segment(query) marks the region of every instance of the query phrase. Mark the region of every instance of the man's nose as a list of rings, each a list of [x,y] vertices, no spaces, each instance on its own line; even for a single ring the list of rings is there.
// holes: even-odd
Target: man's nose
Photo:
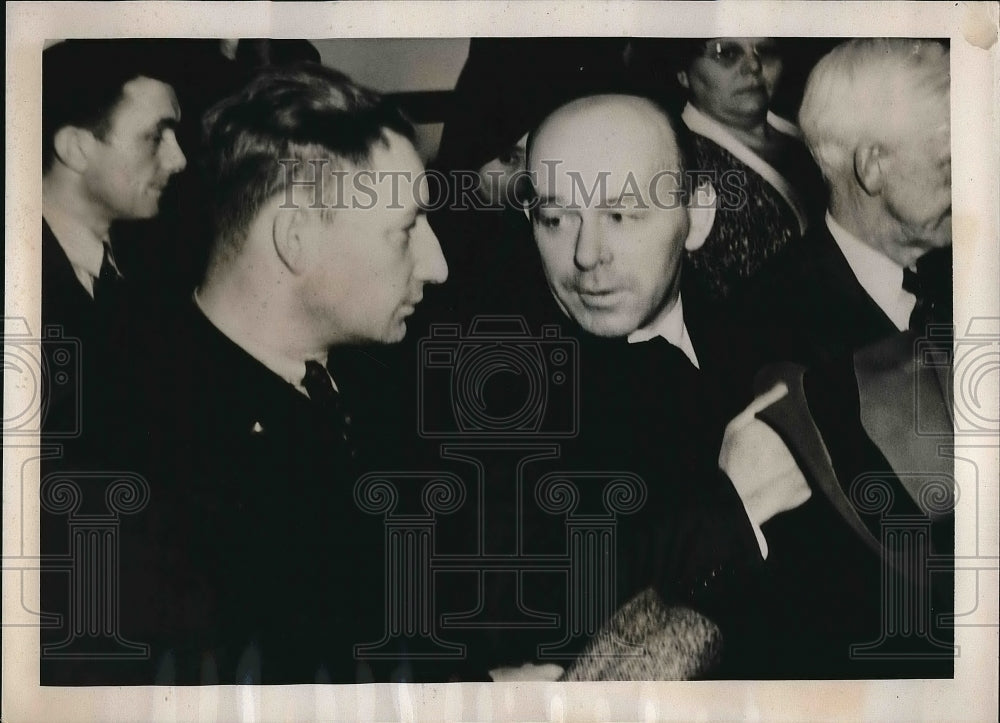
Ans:
[[[598,219],[592,219],[582,218],[578,230],[574,256],[575,265],[582,270],[587,270],[593,268],[605,260],[608,250],[604,231]]]
[[[425,216],[420,216],[413,232],[415,237],[413,240],[417,256],[414,274],[421,283],[441,284],[448,278],[448,267],[438,240]]]
[[[186,158],[178,142],[175,133],[171,130],[164,132],[164,137],[161,148],[161,152],[163,155],[163,167],[171,174],[178,173],[186,167]]]
[[[750,74],[759,74],[762,70],[762,63],[758,51],[756,47],[751,47],[744,52],[743,72]]]

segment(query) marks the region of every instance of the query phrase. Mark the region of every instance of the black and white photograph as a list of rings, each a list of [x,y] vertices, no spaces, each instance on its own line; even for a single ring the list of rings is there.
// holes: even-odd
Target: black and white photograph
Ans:
[[[4,368],[3,720],[383,720],[996,719],[999,558],[997,532],[1000,348],[996,3],[385,3],[16,3],[8,4]]]

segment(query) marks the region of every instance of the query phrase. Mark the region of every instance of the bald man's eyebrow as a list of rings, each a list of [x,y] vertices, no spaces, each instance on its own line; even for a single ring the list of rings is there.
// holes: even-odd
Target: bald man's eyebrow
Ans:
[[[618,209],[641,209],[646,208],[645,202],[634,193],[628,192],[612,198],[598,200],[592,203],[587,203],[578,198],[573,198],[568,203],[563,196],[555,195],[544,195],[538,196],[537,208],[573,210],[595,209],[599,210]]]
[[[615,197],[605,199],[602,203],[598,204],[598,207],[605,208],[645,208],[646,204],[637,194],[631,192],[621,194]]]

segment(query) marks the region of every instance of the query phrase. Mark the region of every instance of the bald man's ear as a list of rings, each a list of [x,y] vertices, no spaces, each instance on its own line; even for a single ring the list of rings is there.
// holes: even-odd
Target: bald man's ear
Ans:
[[[300,275],[307,265],[307,254],[305,232],[310,219],[310,211],[302,208],[289,209],[276,208],[272,226],[272,241],[276,254],[285,266],[295,275]]]
[[[858,146],[854,153],[854,171],[859,184],[869,196],[874,196],[880,193],[884,185],[885,179],[884,175],[886,158],[883,150],[877,144]]]
[[[686,90],[690,90],[689,78],[688,77],[687,72],[682,70],[677,72],[677,80],[680,85]]]
[[[707,182],[701,184],[695,188],[688,206],[689,224],[689,229],[684,248],[689,251],[695,251],[703,245],[713,226],[717,207],[717,195],[713,186]]]
[[[86,168],[91,150],[97,140],[90,131],[73,126],[64,126],[57,131],[53,140],[55,156],[62,164],[81,174]]]

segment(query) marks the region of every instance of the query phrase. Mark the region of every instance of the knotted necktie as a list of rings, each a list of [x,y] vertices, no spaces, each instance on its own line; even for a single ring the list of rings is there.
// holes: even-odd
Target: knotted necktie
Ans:
[[[109,243],[103,243],[104,248],[102,262],[99,275],[94,281],[93,287],[95,303],[107,303],[114,295],[115,290],[118,286],[120,282],[121,276],[114,264]]]
[[[351,424],[351,417],[343,408],[340,394],[334,389],[331,377],[325,367],[314,359],[305,362],[306,371],[302,384],[311,399],[324,417],[336,430],[351,456],[355,456],[355,451],[352,446],[349,434],[349,428]]]

